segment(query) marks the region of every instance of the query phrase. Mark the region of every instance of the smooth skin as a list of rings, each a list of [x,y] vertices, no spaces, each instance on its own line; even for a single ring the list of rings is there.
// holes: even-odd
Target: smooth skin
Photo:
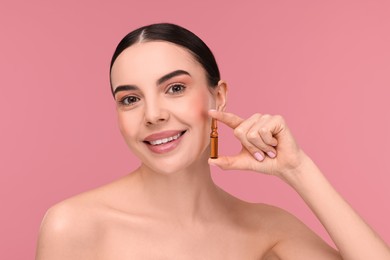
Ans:
[[[256,114],[246,120],[226,111],[227,84],[222,80],[215,88],[208,87],[204,69],[187,50],[168,42],[141,42],[130,47],[120,54],[113,67],[111,77],[113,88],[129,84],[137,87],[116,93],[117,111],[120,130],[128,146],[141,161],[140,166],[129,174],[111,183],[60,202],[49,209],[43,220],[39,237],[36,260],[88,259],[265,259],[269,260],[286,259],[355,259],[390,259],[389,248],[337,193],[309,157],[300,149],[282,117]],[[215,185],[210,174],[210,164],[229,170],[246,170],[273,175],[284,181],[297,191],[323,224],[336,244],[338,251],[328,245],[294,216],[283,210],[269,205],[249,203],[235,198]],[[242,144],[242,151],[234,157],[222,156],[217,159],[209,159],[210,150],[209,139],[211,117],[231,127],[234,134]],[[169,152],[158,154],[150,150],[144,141],[147,136],[167,130],[186,131],[177,147]],[[161,82],[160,78],[178,70],[189,72],[170,77]]]

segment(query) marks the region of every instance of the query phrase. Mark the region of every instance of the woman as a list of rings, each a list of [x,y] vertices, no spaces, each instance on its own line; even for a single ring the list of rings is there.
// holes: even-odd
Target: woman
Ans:
[[[110,73],[112,92],[116,101],[120,130],[129,147],[141,161],[141,165],[130,174],[112,183],[66,200],[52,207],[47,213],[42,223],[36,259],[268,259],[390,259],[390,249],[336,192],[313,162],[298,146],[282,117],[256,114],[245,120],[234,114],[225,112],[227,89],[226,83],[220,79],[218,67],[210,50],[196,35],[181,27],[171,24],[154,24],[137,29],[126,36],[119,44],[112,59]],[[333,249],[292,215],[278,208],[268,205],[247,203],[234,197],[217,187],[211,179],[209,163],[225,169],[249,170],[277,176],[297,191],[327,229],[338,249]],[[235,135],[242,144],[242,151],[236,156],[210,159],[210,131],[212,117],[232,128]]]

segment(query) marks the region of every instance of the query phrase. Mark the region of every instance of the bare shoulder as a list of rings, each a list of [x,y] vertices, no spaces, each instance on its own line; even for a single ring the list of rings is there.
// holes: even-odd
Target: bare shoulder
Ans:
[[[338,252],[327,244],[301,221],[292,214],[278,207],[259,203],[250,203],[237,200],[236,207],[234,212],[237,212],[237,218],[242,219],[241,224],[245,223],[248,228],[256,231],[256,239],[258,246],[263,245],[264,250],[261,254],[263,255],[262,259],[293,259],[297,259],[301,260],[310,259],[326,260],[335,259],[341,259]]]
[[[107,211],[107,198],[113,197],[111,195],[123,180],[118,180],[106,185],[87,191],[64,200],[54,205],[47,210],[40,227],[36,256],[36,260],[53,259],[94,259],[94,249],[99,242],[100,234],[103,230],[103,220]]]
[[[235,216],[249,225],[252,225],[252,228],[257,229],[263,234],[268,232],[273,234],[279,230],[283,230],[283,226],[290,228],[292,224],[299,222],[298,219],[288,212],[278,207],[262,203],[253,203],[242,200],[229,194],[229,207],[235,210],[231,211],[238,215]]]
[[[85,196],[81,195],[63,201],[55,205],[48,209],[42,221],[39,234],[37,253],[37,260],[44,259],[86,259],[87,257],[88,248],[92,248],[96,238],[95,234],[97,231],[96,226],[96,222],[92,216],[94,213],[94,206],[90,204],[86,203]]]
[[[268,254],[276,256],[282,259],[340,259],[339,253],[331,247],[294,215],[280,208],[264,204],[256,204],[255,209],[258,213],[260,219],[260,229],[268,234],[271,241],[274,241],[274,245]]]

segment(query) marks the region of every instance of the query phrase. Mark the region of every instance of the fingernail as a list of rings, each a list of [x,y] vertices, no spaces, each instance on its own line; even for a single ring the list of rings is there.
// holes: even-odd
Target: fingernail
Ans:
[[[271,151],[266,153],[268,154],[267,155],[271,158],[275,158],[276,156],[276,154]]]
[[[255,154],[254,152],[254,156],[258,161],[262,161],[264,158],[262,154],[258,152],[256,152]]]

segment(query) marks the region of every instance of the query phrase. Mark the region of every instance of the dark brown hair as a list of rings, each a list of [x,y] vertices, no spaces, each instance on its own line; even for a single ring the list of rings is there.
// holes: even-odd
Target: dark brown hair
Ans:
[[[180,26],[169,23],[158,23],[141,27],[127,34],[119,43],[112,57],[110,67],[110,76],[111,74],[111,70],[114,63],[118,56],[127,48],[138,42],[157,41],[164,41],[176,44],[190,51],[194,58],[202,65],[206,72],[206,77],[211,88],[217,85],[220,78],[220,73],[214,55],[206,44],[196,35],[190,31]],[[111,91],[114,96],[114,94],[111,85]]]

